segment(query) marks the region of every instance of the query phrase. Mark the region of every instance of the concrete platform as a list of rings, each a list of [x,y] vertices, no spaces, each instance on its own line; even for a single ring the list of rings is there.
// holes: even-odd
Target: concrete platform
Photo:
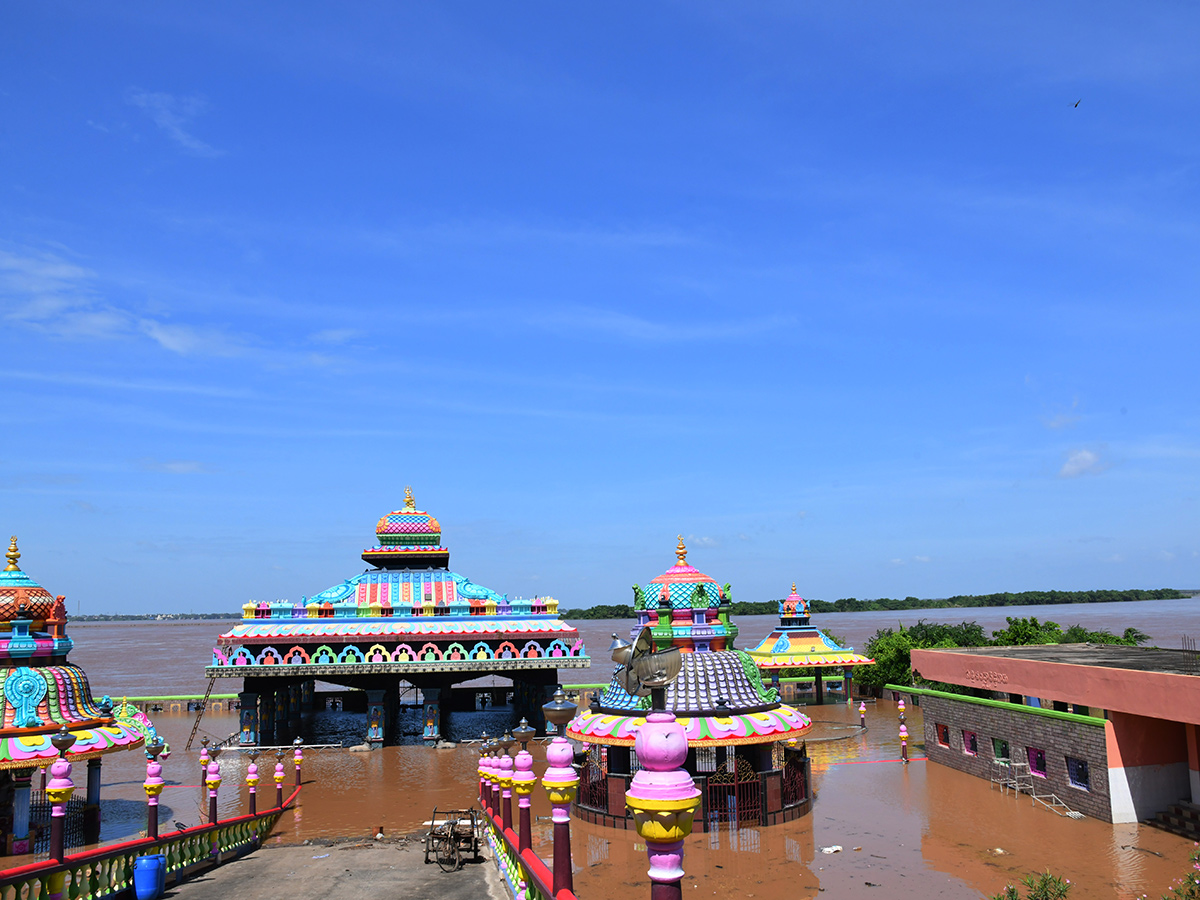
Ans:
[[[324,900],[331,898],[404,898],[414,900],[511,900],[485,845],[478,862],[467,861],[459,871],[443,873],[435,863],[423,864],[423,845],[419,838],[406,841],[372,841],[268,847],[169,889],[163,896],[180,900]]]

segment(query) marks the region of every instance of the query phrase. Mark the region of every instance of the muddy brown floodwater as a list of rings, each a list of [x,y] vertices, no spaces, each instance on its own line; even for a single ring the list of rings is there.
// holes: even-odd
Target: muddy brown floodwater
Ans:
[[[1077,898],[1158,896],[1187,868],[1191,842],[1151,828],[1064,818],[962,773],[916,759],[905,767],[899,761],[896,709],[889,700],[868,705],[868,732],[838,741],[858,714],[842,704],[807,708],[815,723],[809,744],[818,799],[804,819],[772,828],[737,828],[690,836],[685,847],[685,896],[797,898],[858,896],[976,898],[990,895],[1031,872],[1049,869],[1073,881]],[[399,745],[371,753],[308,749],[304,765],[305,787],[294,815],[285,815],[272,841],[292,843],[312,838],[368,835],[381,825],[389,835],[419,832],[434,807],[470,805],[476,797],[477,744],[451,750]],[[70,659],[86,668],[95,693],[113,696],[202,692],[214,638],[232,623],[207,621],[190,623],[79,623],[68,626],[77,646]],[[1196,600],[1115,604],[821,615],[814,620],[860,647],[875,629],[918,620],[979,621],[987,630],[1003,627],[1005,616],[1027,615],[1119,631],[1132,624],[1150,633],[1159,646],[1178,647],[1180,634],[1197,634]],[[576,890],[583,899],[610,897],[625,887],[635,896],[647,896],[646,856],[636,834],[573,821],[572,832]],[[153,718],[176,750],[165,764],[161,821],[202,822],[207,805],[201,789],[197,749],[182,751],[195,716],[158,713]],[[103,771],[103,840],[133,837],[145,824],[144,757],[138,752],[106,756]],[[627,632],[628,620],[577,623],[595,659],[595,668],[562,672],[568,682],[607,681],[613,666],[602,657],[611,631]],[[230,752],[221,757],[224,781],[219,795],[222,817],[244,811],[246,757]],[[329,739],[362,738],[363,716],[319,712],[307,715],[306,732]],[[504,726],[507,709],[460,715],[452,725],[463,737]],[[546,859],[551,853],[548,804],[541,790],[534,793],[535,849]],[[752,646],[778,621],[772,616],[739,617],[740,646]],[[206,715],[200,733],[221,739],[237,729],[236,715]],[[260,762],[262,807],[274,799],[273,756]],[[913,709],[908,724],[913,735],[922,735],[920,709]],[[236,692],[241,680],[229,679],[214,690]],[[535,746],[536,771],[544,769],[544,746]],[[841,844],[840,853],[823,854],[820,848]],[[912,756],[925,755],[917,742]]]

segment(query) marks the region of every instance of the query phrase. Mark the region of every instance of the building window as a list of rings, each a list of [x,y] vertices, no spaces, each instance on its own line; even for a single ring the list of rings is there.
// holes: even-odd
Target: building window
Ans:
[[[963,750],[965,754],[974,756],[977,755],[977,736],[976,732],[964,730],[962,733],[963,739]]]
[[[1027,750],[1028,760],[1031,773],[1041,777],[1046,777],[1046,769],[1045,752],[1037,748],[1029,747]]]
[[[949,747],[949,731],[948,726],[941,724],[937,724],[935,725],[938,743],[942,746]]]
[[[992,738],[994,757],[999,760],[1009,760],[1010,756],[1009,746],[1007,741],[999,738]]]
[[[716,747],[699,747],[695,749],[696,757],[696,768],[698,772],[715,772],[717,768]]]
[[[1072,786],[1080,789],[1090,791],[1090,777],[1088,765],[1086,760],[1076,758],[1067,756],[1066,761],[1069,781]]]

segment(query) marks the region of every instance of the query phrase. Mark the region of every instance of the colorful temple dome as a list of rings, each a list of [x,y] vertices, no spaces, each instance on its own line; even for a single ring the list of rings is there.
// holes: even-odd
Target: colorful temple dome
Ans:
[[[0,769],[31,768],[48,765],[59,755],[50,739],[64,724],[77,738],[68,755],[70,759],[86,759],[117,750],[136,748],[143,742],[143,733],[114,715],[111,701],[95,702],[83,669],[65,660],[74,643],[65,633],[66,618],[64,597],[55,598],[18,568],[19,553],[15,535],[7,553],[8,565],[0,574],[0,695],[3,701],[3,713],[0,719]]]
[[[411,487],[405,487],[405,507],[386,514],[379,519],[376,528],[377,545],[364,551],[362,555],[363,561],[385,569],[441,567],[449,566],[449,550],[441,546],[441,527],[436,518],[424,511],[417,509]]]
[[[719,746],[792,741],[808,731],[812,723],[800,712],[779,702],[778,691],[765,686],[751,656],[732,646],[739,630],[729,619],[730,589],[688,564],[682,536],[676,549],[677,563],[660,576],[634,588],[636,621],[629,635],[633,642],[644,627],[649,627],[656,651],[677,647],[683,655],[679,673],[665,688],[666,709],[675,713],[692,746]],[[650,706],[650,697],[631,694],[625,686],[620,665],[611,681],[590,710],[581,712],[567,727],[568,736],[585,743],[631,746]]]
[[[21,554],[17,547],[16,539],[14,535],[6,555],[9,564],[0,572],[0,621],[7,622],[19,616],[43,622],[55,617],[57,606],[65,619],[65,610],[62,606],[62,598],[56,598],[22,571],[17,564]]]
[[[810,622],[809,603],[799,596],[793,581],[791,594],[779,602],[780,624],[756,646],[747,652],[760,670],[772,670],[832,666],[849,667],[874,663],[871,658],[855,652],[852,647],[842,647]]]

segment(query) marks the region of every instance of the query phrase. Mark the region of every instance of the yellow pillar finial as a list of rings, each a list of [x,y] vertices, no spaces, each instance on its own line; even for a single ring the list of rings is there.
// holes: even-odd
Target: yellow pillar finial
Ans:
[[[411,486],[405,486],[405,510],[415,510],[415,501],[413,492]]]
[[[9,564],[5,567],[4,571],[20,571],[17,562],[21,555],[17,545],[17,536],[13,535],[11,538],[11,543],[6,555]]]
[[[676,549],[677,561],[677,566],[687,566],[686,558],[687,552],[681,533],[678,537],[679,542]]]
[[[793,580],[791,592],[793,596],[797,593],[796,584]]]

